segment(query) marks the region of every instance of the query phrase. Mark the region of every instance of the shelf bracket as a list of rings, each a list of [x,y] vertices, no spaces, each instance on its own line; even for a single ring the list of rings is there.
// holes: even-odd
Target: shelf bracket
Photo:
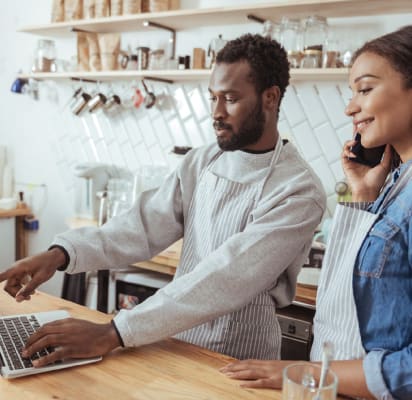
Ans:
[[[248,14],[247,17],[247,19],[263,24],[265,21],[265,19],[263,19],[252,14]]]
[[[153,27],[169,31],[171,34],[171,38],[169,39],[172,45],[172,53],[170,59],[173,60],[175,59],[176,43],[176,33],[175,29],[169,27],[162,24],[161,24],[147,20],[143,22],[143,26],[148,27]]]
[[[89,33],[95,33],[97,32],[86,30],[81,29],[79,28],[73,27],[69,30],[72,32]]]
[[[76,77],[70,77],[70,80],[83,82],[92,83],[96,83],[96,84],[100,82],[101,81],[95,80],[82,78]]]

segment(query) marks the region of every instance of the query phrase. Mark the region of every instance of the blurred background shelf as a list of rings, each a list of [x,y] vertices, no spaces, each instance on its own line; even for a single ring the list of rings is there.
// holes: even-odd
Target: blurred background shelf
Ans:
[[[186,70],[155,70],[133,71],[109,71],[87,72],[42,73],[20,74],[19,77],[24,79],[51,80],[65,80],[69,79],[82,80],[109,81],[118,80],[130,80],[147,78],[158,79],[164,79],[173,81],[186,82],[204,80],[209,78],[211,70],[200,70],[188,69]],[[291,69],[291,77],[292,81],[302,81],[314,79],[320,81],[346,80],[348,76],[348,72],[347,68],[339,68],[321,69]]]
[[[241,24],[247,22],[247,15],[251,14],[264,20],[268,19],[277,20],[279,16],[302,17],[313,14],[329,17],[348,17],[369,15],[383,15],[410,12],[412,8],[412,0],[395,0],[391,1],[385,0],[323,0],[319,1],[307,0],[297,0],[293,1],[281,1],[263,4],[240,5],[229,7],[194,9],[187,9],[150,13],[143,13],[124,16],[117,16],[102,18],[26,26],[19,29],[19,31],[38,35],[57,37],[71,34],[73,28],[94,32],[115,32],[144,31],[149,29],[142,24],[147,21],[165,25],[177,31],[195,28],[206,25],[211,26],[234,24]]]

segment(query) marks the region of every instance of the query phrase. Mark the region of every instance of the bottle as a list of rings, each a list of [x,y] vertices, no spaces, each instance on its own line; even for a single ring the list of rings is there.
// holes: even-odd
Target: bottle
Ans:
[[[20,209],[28,207],[27,206],[27,205],[24,201],[24,193],[23,191],[19,191],[19,201],[17,203],[16,208]]]
[[[55,72],[56,70],[55,62],[56,56],[55,42],[53,40],[39,39],[37,45],[35,52],[34,62],[32,68],[32,72]]]

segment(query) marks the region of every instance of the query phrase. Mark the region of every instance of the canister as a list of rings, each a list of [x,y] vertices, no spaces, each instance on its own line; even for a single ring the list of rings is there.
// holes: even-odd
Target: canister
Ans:
[[[150,48],[148,47],[139,47],[137,48],[138,66],[138,70],[144,70],[148,69],[149,56]]]
[[[299,68],[302,56],[302,52],[303,48],[302,43],[302,28],[301,23],[299,19],[292,19],[287,17],[283,17],[281,21],[280,43],[284,48],[287,52],[288,56],[288,60],[292,68]]]
[[[54,61],[55,63],[56,53],[55,44],[53,40],[39,39],[37,43],[37,48],[35,52],[35,58],[34,63],[32,68],[32,72],[55,72],[55,66]]]
[[[324,17],[314,15],[306,18],[304,21],[304,46],[303,57],[301,61],[301,68],[318,68],[322,66],[323,51],[325,51],[325,47],[328,31],[328,26],[326,18]]]

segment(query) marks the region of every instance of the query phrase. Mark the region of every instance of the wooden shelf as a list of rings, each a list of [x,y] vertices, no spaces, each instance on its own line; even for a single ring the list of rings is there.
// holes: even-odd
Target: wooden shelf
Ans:
[[[74,79],[79,80],[84,79],[100,81],[131,80],[135,79],[139,80],[143,78],[157,78],[181,82],[185,82],[207,80],[210,75],[210,70],[149,70],[145,71],[110,71],[88,72],[52,73],[19,74],[19,78],[27,79],[31,78],[39,80],[61,80]],[[292,82],[309,80],[324,81],[346,80],[348,76],[348,70],[345,68],[333,68],[329,69],[291,69],[291,78]]]
[[[29,208],[25,207],[26,208],[19,208],[8,210],[4,209],[0,209],[0,218],[9,218],[23,216],[27,216],[31,214],[31,210]]]
[[[282,16],[304,17],[312,14],[316,14],[328,17],[348,17],[368,15],[384,15],[408,12],[412,12],[412,2],[408,0],[318,0],[296,0],[292,2],[282,0],[276,2],[257,4],[243,5],[228,7],[193,9],[186,9],[153,13],[149,13],[84,20],[36,25],[22,27],[19,31],[34,34],[54,37],[70,34],[73,27],[74,28],[95,32],[116,32],[143,31],[149,29],[143,26],[143,21],[149,21],[165,25],[177,31],[196,28],[204,25],[210,26],[234,24],[242,24],[248,21],[247,15],[252,14],[262,19],[278,20]]]

